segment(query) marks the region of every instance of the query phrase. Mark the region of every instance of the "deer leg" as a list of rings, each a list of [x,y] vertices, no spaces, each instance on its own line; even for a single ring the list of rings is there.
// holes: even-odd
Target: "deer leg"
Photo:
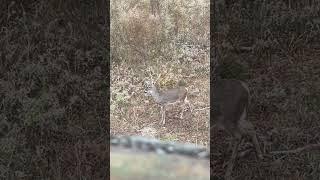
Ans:
[[[233,144],[232,154],[230,160],[229,160],[225,176],[225,179],[227,180],[231,179],[231,177],[234,165],[237,157],[238,149],[238,148],[241,142],[242,138],[242,136],[240,135],[237,136],[239,137],[235,137],[235,140]]]
[[[192,112],[192,108],[190,102],[187,98],[187,95],[184,102],[185,102],[186,105],[187,103],[189,110],[190,108],[190,112]]]
[[[255,149],[259,159],[263,159],[263,157],[262,153],[261,148],[258,141],[255,129],[254,128],[254,127],[251,122],[247,121],[247,123],[249,126],[247,129],[247,134],[249,134],[250,135],[252,140],[255,147]]]
[[[192,111],[191,105],[189,101],[188,99],[187,101],[187,95],[183,102],[183,106],[184,105],[186,104],[188,107],[191,113]],[[183,108],[180,116],[180,120],[181,119],[183,118],[183,114],[185,110]]]
[[[184,111],[185,111],[183,106],[181,105],[182,110],[181,111],[180,115],[180,119],[183,119],[183,115]]]
[[[251,132],[250,134],[252,138],[252,140],[255,146],[256,151],[258,155],[259,160],[260,159],[263,159],[263,154],[262,156],[261,148],[257,139],[256,132],[254,131],[255,132]]]
[[[256,132],[254,128],[253,124],[245,119],[241,119],[239,123],[240,128],[241,132],[247,134],[251,136],[256,151],[259,159],[263,159],[262,151],[261,150],[257,137]]]
[[[161,118],[161,122],[160,120],[161,124],[163,120],[163,106],[159,107],[161,108],[160,110]]]
[[[227,153],[228,151],[228,154],[231,150],[232,152],[233,147],[236,142],[236,138],[234,137],[232,137],[231,141],[228,145]]]
[[[180,114],[180,119],[183,119],[183,115],[184,111],[183,109]]]
[[[164,126],[165,122],[165,112],[166,114],[165,106],[160,107],[162,108],[162,123]]]

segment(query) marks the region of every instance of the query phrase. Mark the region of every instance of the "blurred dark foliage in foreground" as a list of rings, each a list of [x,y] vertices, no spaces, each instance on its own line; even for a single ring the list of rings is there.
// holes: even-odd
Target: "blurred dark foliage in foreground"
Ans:
[[[1,102],[0,107],[0,178],[13,179],[23,178],[32,179],[43,179],[47,178],[56,179],[105,179],[107,174],[107,147],[105,143],[107,128],[107,120],[108,66],[107,45],[108,39],[107,28],[108,2],[101,0],[84,2],[80,1],[54,1],[20,0],[3,2],[0,8],[0,98]]]

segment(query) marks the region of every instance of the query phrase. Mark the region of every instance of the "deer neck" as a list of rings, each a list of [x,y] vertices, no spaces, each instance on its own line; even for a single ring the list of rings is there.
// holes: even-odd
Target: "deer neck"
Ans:
[[[160,103],[161,99],[161,97],[160,93],[157,88],[154,88],[154,89],[151,94],[154,100],[158,103]]]

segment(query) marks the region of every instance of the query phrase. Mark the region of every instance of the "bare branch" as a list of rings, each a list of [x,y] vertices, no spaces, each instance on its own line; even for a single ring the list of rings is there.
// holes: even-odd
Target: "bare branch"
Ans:
[[[273,155],[282,154],[298,154],[303,152],[307,152],[316,150],[320,150],[320,144],[308,144],[310,145],[306,145],[306,146],[291,150],[281,151],[273,151],[269,153],[271,154],[275,154]]]

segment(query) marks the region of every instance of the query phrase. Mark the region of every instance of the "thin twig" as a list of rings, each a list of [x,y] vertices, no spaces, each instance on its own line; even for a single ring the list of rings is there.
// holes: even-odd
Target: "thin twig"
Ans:
[[[297,149],[282,151],[273,151],[269,153],[271,154],[275,154],[273,155],[282,154],[296,154],[304,152],[307,152],[315,150],[320,150],[320,143],[318,144],[310,144],[303,147],[297,148]]]

